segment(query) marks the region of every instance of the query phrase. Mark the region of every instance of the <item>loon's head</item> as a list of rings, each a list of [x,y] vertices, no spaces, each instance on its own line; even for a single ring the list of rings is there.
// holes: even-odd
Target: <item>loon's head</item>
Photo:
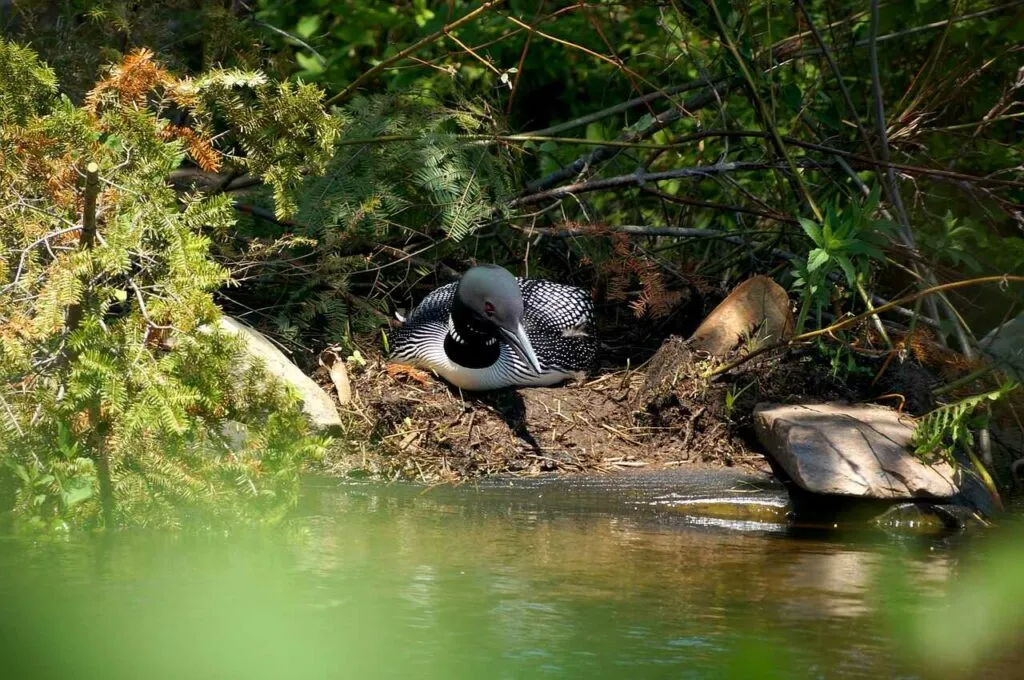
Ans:
[[[524,304],[521,291],[515,277],[505,269],[497,265],[488,264],[474,267],[465,272],[457,286],[456,301],[471,312],[477,327],[494,328],[537,373],[541,372],[541,366],[523,325]]]

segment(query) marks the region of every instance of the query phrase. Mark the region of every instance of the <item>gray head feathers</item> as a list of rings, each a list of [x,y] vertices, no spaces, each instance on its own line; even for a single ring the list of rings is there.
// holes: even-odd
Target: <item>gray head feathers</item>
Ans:
[[[497,265],[486,264],[474,267],[466,271],[459,281],[456,294],[459,301],[481,317],[489,320],[499,327],[512,328],[522,320],[524,305],[520,287],[515,277],[505,269]]]

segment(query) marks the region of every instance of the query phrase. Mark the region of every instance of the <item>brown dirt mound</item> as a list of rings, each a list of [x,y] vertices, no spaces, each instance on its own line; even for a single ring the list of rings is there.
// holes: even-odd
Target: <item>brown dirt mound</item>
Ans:
[[[373,427],[371,439],[378,447],[369,468],[388,477],[410,477],[430,481],[446,481],[499,473],[528,473],[609,469],[640,465],[650,457],[645,434],[630,425],[629,394],[641,376],[629,373],[611,374],[592,382],[556,388],[531,388],[465,395],[432,377],[425,386],[412,379],[391,377],[378,363],[351,377],[356,398],[352,405]]]
[[[589,472],[698,463],[768,470],[755,439],[752,417],[753,406],[760,401],[790,402],[824,400],[877,401],[917,415],[931,407],[930,387],[935,375],[914,361],[884,363],[884,357],[860,356],[861,367],[855,372],[838,370],[812,348],[784,353],[766,353],[712,380],[703,377],[719,360],[691,350],[678,336],[667,339],[647,364],[638,369],[616,371],[560,387],[463,394],[433,376],[391,375],[378,357],[349,375],[353,401],[340,407],[350,425],[340,457],[329,462],[331,473],[360,471],[388,479],[409,478],[429,483],[465,480],[498,473]],[[322,368],[315,374],[332,394],[327,370]]]
[[[767,464],[756,449],[742,417],[767,390],[737,387],[737,380],[755,378],[760,382],[776,385],[779,362],[753,362],[736,376],[710,383],[699,376],[712,364],[691,355],[679,338],[672,338],[654,356],[647,370],[619,371],[560,387],[507,390],[483,394],[464,393],[431,376],[422,385],[414,376],[391,376],[379,359],[350,374],[353,402],[341,407],[353,424],[351,444],[362,453],[335,460],[331,470],[341,472],[357,468],[380,477],[416,479],[430,483],[462,480],[499,473],[586,472],[704,463],[767,470]],[[788,390],[807,379],[806,370],[790,377]],[[325,371],[319,372],[324,384],[329,382]]]

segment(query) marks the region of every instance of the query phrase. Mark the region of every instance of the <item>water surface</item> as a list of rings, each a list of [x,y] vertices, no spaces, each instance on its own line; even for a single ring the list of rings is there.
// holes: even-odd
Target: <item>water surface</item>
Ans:
[[[875,582],[886,560],[896,560],[920,591],[942,593],[955,574],[960,553],[948,540],[892,537],[880,532],[806,535],[775,522],[700,520],[670,509],[671,479],[650,485],[566,482],[431,489],[311,480],[296,518],[286,528],[211,536],[144,532],[43,542],[9,537],[0,543],[0,628],[5,676],[29,678],[606,678],[663,678],[752,677],[746,663],[777,677],[915,677],[914,663],[891,642]],[[778,490],[759,490],[734,479],[723,484],[723,496],[778,498]]]

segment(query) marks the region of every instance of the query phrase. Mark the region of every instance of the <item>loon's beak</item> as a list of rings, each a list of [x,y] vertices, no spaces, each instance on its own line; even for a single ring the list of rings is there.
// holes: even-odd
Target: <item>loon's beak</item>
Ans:
[[[542,372],[541,365],[523,326],[521,322],[517,322],[514,330],[502,327],[498,327],[504,337],[511,345],[518,354],[539,374]]]

